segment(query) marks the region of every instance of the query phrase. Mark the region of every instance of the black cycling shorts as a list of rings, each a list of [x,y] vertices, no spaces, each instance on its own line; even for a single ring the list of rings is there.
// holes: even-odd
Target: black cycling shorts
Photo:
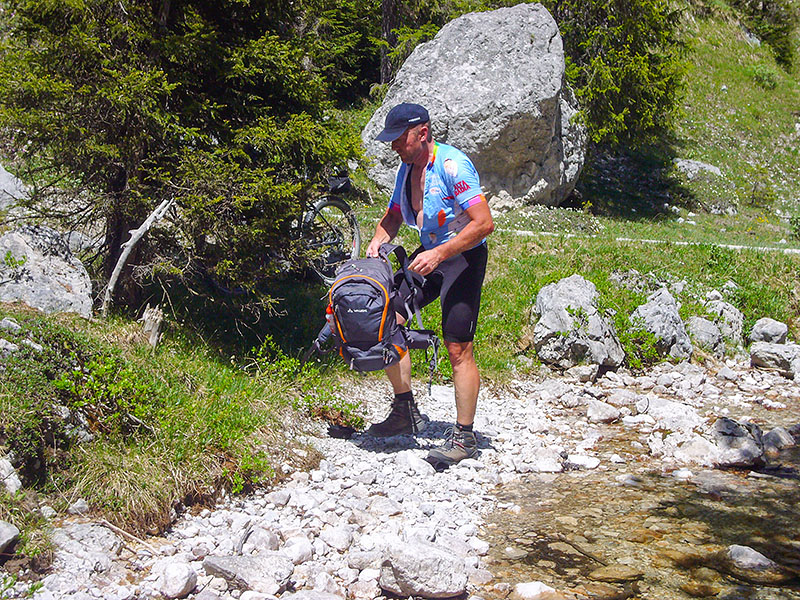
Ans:
[[[443,339],[447,342],[473,342],[479,312],[481,291],[486,269],[488,253],[486,244],[482,243],[476,247],[443,261],[432,273],[425,277],[417,296],[420,309],[437,298],[441,299]],[[400,287],[400,294],[395,300],[395,310],[409,321],[414,317],[407,314],[404,301],[410,294],[409,287],[399,270],[394,276]],[[410,255],[409,262],[425,249],[420,247]],[[408,323],[413,328],[415,323]]]

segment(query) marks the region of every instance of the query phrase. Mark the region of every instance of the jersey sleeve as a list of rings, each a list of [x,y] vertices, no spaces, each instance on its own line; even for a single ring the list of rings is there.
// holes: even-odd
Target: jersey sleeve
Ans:
[[[444,160],[444,169],[448,186],[461,209],[465,210],[484,199],[480,185],[479,176],[471,160],[463,153],[457,152]]]
[[[388,206],[389,210],[401,212],[402,192],[402,188],[404,177],[404,166],[401,162],[401,164],[397,171],[394,189],[389,201]]]

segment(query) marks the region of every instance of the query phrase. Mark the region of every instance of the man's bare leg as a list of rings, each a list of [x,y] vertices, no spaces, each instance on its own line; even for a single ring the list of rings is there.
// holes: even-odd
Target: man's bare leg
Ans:
[[[411,367],[410,354],[407,352],[400,360],[399,362],[386,368],[385,371],[393,389],[395,395],[411,391]]]
[[[453,370],[453,379],[454,383],[457,417],[457,421],[460,425],[469,426],[473,424],[476,412],[478,394],[480,386],[480,378],[473,352],[473,342],[445,342]]]
[[[446,468],[467,458],[478,456],[477,440],[473,428],[480,382],[480,378],[473,354],[473,342],[445,342],[453,369],[453,377],[455,392],[457,418],[455,427],[451,431],[451,435],[442,445],[431,450],[428,455],[427,459],[437,471]]]

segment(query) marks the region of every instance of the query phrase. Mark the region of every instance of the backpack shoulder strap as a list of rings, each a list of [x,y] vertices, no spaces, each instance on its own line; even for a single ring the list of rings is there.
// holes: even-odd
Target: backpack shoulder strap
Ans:
[[[409,260],[407,253],[404,247],[396,244],[384,243],[379,247],[379,256],[386,261],[393,252],[398,259],[401,271],[410,291],[410,296],[404,299],[408,315],[414,314],[416,318],[418,328],[423,329],[420,311],[419,302],[417,298],[417,289],[414,284],[412,276],[408,268]]]

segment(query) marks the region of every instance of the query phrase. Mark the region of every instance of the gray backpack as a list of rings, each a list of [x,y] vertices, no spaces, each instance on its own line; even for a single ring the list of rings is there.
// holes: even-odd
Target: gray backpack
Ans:
[[[439,339],[432,331],[422,329],[419,309],[416,299],[416,291],[421,287],[422,281],[407,269],[408,259],[403,247],[384,243],[379,250],[380,258],[371,257],[347,261],[337,271],[336,278],[329,291],[328,322],[322,330],[306,356],[315,350],[319,351],[329,339],[333,337],[333,346],[351,369],[359,371],[373,371],[383,369],[398,362],[409,348],[433,349],[434,357],[430,367],[434,368],[438,357]],[[408,314],[416,316],[419,329],[411,330],[397,323],[393,306],[401,282],[404,278],[412,292],[409,298],[403,299]],[[400,264],[397,282],[388,258],[394,252]]]

